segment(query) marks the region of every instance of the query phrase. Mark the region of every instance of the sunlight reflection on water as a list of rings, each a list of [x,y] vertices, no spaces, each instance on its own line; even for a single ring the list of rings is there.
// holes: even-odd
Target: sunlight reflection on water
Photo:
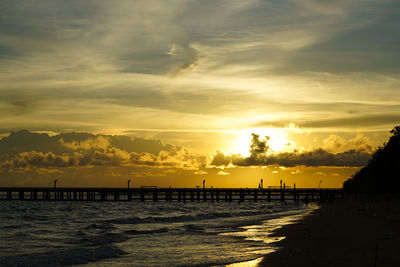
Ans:
[[[263,258],[261,257],[250,261],[248,261],[242,262],[230,264],[225,266],[229,267],[253,267],[258,266],[259,262],[260,264]]]
[[[305,213],[291,215],[267,220],[263,221],[261,225],[252,225],[239,227],[245,231],[239,231],[223,233],[219,235],[244,237],[246,240],[250,241],[263,242],[267,244],[267,248],[260,250],[255,250],[248,253],[261,253],[265,255],[271,253],[275,252],[280,248],[273,244],[287,238],[283,236],[273,236],[274,232],[278,229],[286,225],[292,224],[300,220],[315,210],[320,207],[317,205],[310,205],[310,210]],[[262,261],[263,257],[261,257],[256,259],[248,261],[245,261],[228,265],[226,266],[232,267],[257,266]]]
[[[23,202],[1,202],[0,207],[0,236],[2,240],[0,244],[0,261],[9,265],[45,265],[52,262],[55,256],[61,265],[99,266],[160,266],[213,265],[217,266],[242,261],[244,265],[232,265],[235,266],[254,266],[262,256],[277,250],[272,244],[284,238],[271,236],[273,231],[300,218],[311,207],[296,204],[268,203],[247,203],[240,205],[232,203],[113,203],[37,202],[33,203]]]

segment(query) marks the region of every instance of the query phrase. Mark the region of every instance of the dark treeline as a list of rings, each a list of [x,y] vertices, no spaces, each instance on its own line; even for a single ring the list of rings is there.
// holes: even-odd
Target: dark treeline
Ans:
[[[344,182],[343,186],[344,190],[356,192],[377,193],[391,193],[400,192],[400,126],[396,126],[391,132],[393,134],[390,138],[388,142],[381,147],[379,147],[365,166],[356,173],[351,178]]]

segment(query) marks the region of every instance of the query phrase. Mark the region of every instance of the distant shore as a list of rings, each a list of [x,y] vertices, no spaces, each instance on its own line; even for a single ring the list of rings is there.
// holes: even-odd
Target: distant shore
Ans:
[[[373,198],[338,200],[332,203],[325,203],[317,210],[297,223],[280,228],[275,232],[274,236],[285,236],[286,238],[275,245],[283,248],[278,251],[268,255],[260,262],[259,266],[267,267],[304,266],[380,266],[399,266],[400,262],[400,197],[386,196]]]

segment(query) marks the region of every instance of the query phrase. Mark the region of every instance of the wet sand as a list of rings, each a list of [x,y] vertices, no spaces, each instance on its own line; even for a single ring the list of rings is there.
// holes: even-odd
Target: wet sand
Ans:
[[[259,265],[268,267],[301,266],[377,266],[400,266],[400,197],[377,197],[368,199],[355,199],[343,200],[322,204],[320,209],[315,211],[296,224],[289,225],[276,231],[275,236],[286,236],[286,238],[275,245],[282,248],[277,252],[267,255]]]

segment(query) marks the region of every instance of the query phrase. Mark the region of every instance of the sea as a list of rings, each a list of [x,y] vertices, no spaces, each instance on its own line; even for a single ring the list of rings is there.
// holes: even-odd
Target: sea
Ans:
[[[52,201],[0,201],[0,266],[7,266],[256,266],[266,254],[276,251],[280,247],[275,243],[285,237],[274,237],[270,234],[278,228],[294,222],[316,207],[304,204],[285,202],[215,202],[146,202],[132,201],[128,202]]]

